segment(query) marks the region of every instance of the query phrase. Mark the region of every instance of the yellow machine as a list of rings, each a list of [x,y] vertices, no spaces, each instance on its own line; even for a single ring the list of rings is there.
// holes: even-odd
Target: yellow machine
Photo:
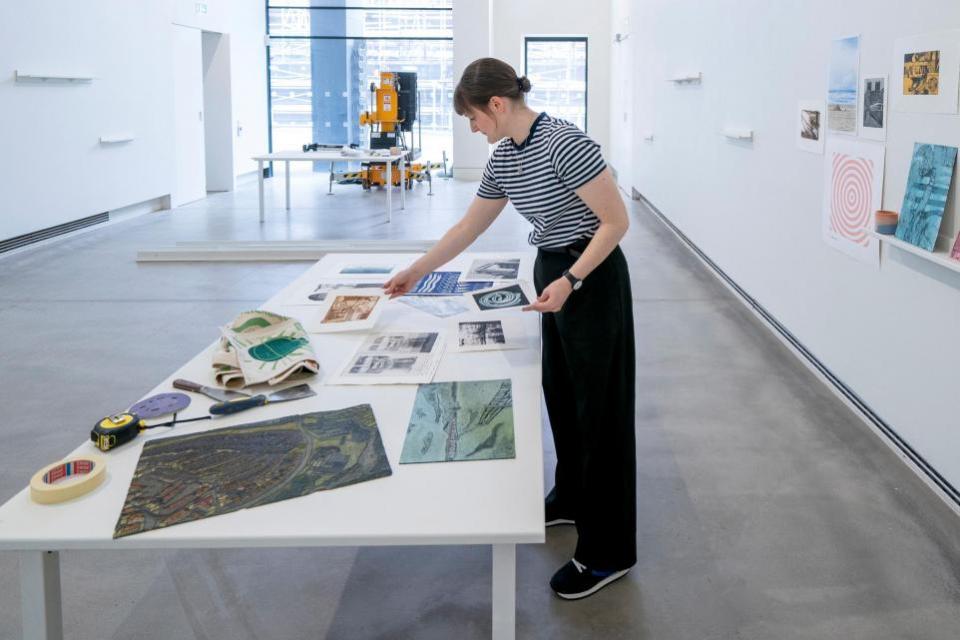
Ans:
[[[361,126],[371,126],[371,149],[398,147],[397,141],[398,125],[406,122],[409,115],[415,116],[415,106],[412,114],[407,114],[410,110],[410,100],[405,98],[402,116],[400,100],[401,81],[398,73],[390,72],[380,72],[380,87],[372,83],[370,88],[373,108],[373,112],[367,111],[361,113],[359,119]],[[403,74],[409,76],[413,76],[413,89],[415,92],[416,74]],[[404,87],[405,95],[411,89]],[[412,130],[409,126],[403,130]],[[413,103],[415,105],[415,95]]]
[[[394,150],[405,154],[406,168],[402,177],[405,188],[411,189],[414,181],[421,182],[425,179],[430,183],[432,195],[432,169],[444,167],[446,163],[416,162],[420,151],[408,145],[404,133],[413,131],[413,126],[417,118],[417,74],[413,72],[381,72],[379,86],[372,82],[370,87],[372,111],[363,111],[359,117],[360,126],[370,126],[370,148]],[[337,182],[361,184],[366,191],[374,186],[386,186],[386,163],[378,162],[362,163],[360,171],[339,173],[332,176]],[[393,171],[392,176],[393,186],[400,186],[401,180],[400,171]]]

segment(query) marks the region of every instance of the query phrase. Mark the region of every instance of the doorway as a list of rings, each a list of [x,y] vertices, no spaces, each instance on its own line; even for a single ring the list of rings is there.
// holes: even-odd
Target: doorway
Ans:
[[[205,31],[191,27],[174,24],[174,90],[175,182],[170,204],[175,207],[204,198],[209,191],[231,191],[234,187],[234,174],[229,35]]]

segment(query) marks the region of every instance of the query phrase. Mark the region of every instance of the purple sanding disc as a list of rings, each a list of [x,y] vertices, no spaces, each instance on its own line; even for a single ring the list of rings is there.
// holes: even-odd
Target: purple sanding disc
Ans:
[[[131,407],[130,411],[143,419],[153,418],[164,415],[177,413],[190,405],[190,397],[183,393],[173,392],[158,394],[147,398],[139,402]]]

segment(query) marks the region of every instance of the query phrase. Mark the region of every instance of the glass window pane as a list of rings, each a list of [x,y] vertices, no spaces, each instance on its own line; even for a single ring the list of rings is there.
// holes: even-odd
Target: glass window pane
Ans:
[[[275,151],[298,149],[310,142],[337,144],[355,143],[368,148],[370,128],[359,126],[359,113],[371,108],[370,83],[378,83],[380,71],[416,71],[419,99],[418,122],[407,136],[408,145],[422,149],[421,158],[440,162],[444,150],[451,151],[452,133],[453,46],[451,41],[327,39],[294,39],[274,38],[270,48],[272,147]]]
[[[270,36],[382,37],[433,38],[452,38],[452,11],[420,10],[415,9],[395,10],[326,8],[322,9],[294,8],[271,8],[268,13]]]
[[[578,126],[581,130],[586,131],[586,95],[587,43],[585,39],[573,40],[540,40],[528,38],[526,42],[526,75],[530,80],[532,87],[527,97],[528,106],[537,111],[546,111],[552,116],[567,120]]]

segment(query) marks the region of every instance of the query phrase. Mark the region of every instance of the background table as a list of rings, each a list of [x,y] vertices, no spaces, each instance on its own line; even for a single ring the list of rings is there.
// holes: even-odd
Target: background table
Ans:
[[[492,545],[493,590],[493,638],[513,638],[515,626],[515,544],[544,542],[544,528],[538,313],[500,312],[521,316],[529,340],[525,349],[461,354],[449,349],[453,336],[448,332],[448,347],[434,381],[512,379],[516,459],[404,465],[398,464],[417,385],[363,386],[322,386],[319,380],[342,366],[362,341],[362,332],[310,336],[324,370],[311,383],[318,395],[305,400],[262,407],[238,415],[147,432],[133,442],[103,455],[108,461],[107,478],[101,486],[85,496],[57,505],[33,504],[26,488],[0,507],[0,550],[20,550],[24,638],[60,639],[62,632],[58,551],[70,549],[122,549],[418,545]],[[372,404],[393,476],[113,540],[112,534],[145,441],[314,411],[335,409],[364,403]],[[305,320],[319,307],[287,305],[289,297],[324,278],[344,263],[410,263],[417,255],[330,254],[265,304],[263,308]],[[392,300],[379,320],[375,330],[424,330],[451,327],[453,320],[433,317]],[[210,346],[156,387],[151,393],[172,391],[171,380],[180,377],[213,385]],[[179,416],[185,418],[206,415],[210,400],[192,393],[193,404]],[[443,269],[465,271],[476,254],[462,255]],[[89,441],[74,450],[72,456],[97,452]],[[533,256],[523,253],[522,272],[529,276]],[[104,406],[105,414],[125,408]],[[78,426],[78,440],[87,436]],[[516,257],[522,254],[503,254],[495,257]]]
[[[255,156],[252,159],[258,162],[259,216],[260,222],[264,222],[264,187],[263,166],[264,162],[285,162],[285,209],[290,210],[290,163],[296,161],[323,162],[330,162],[330,194],[332,192],[334,162],[382,162],[386,164],[387,186],[387,221],[391,222],[392,206],[392,172],[393,164],[397,162],[400,173],[401,209],[405,208],[405,194],[404,181],[405,157],[403,153],[386,156],[367,153],[360,155],[345,156],[338,150],[321,150],[308,152],[294,151],[284,151]]]

